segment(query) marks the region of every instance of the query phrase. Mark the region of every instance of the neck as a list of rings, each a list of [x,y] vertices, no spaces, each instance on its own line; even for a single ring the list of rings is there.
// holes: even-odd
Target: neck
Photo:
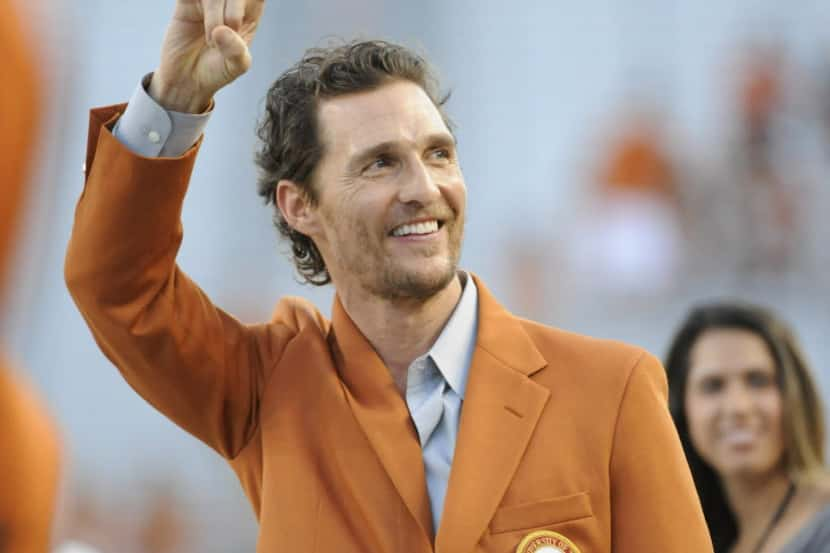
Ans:
[[[444,289],[428,299],[413,299],[391,300],[376,297],[362,290],[338,291],[341,303],[349,316],[374,348],[389,370],[399,390],[403,393],[406,388],[407,371],[410,364],[418,357],[428,352],[442,331],[461,297],[462,289],[460,277],[456,276]]]
[[[784,470],[779,469],[771,474],[748,476],[731,476],[722,478],[723,488],[729,504],[738,521],[739,533],[743,535],[760,531],[769,523],[770,519],[779,508],[788,491],[791,481]]]

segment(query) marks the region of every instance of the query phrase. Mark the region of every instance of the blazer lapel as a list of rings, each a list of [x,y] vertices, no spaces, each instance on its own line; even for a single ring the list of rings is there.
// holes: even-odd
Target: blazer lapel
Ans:
[[[421,447],[405,401],[398,391],[387,368],[349,316],[336,296],[332,313],[332,327],[333,335],[330,339],[337,366],[346,387],[347,399],[358,422],[407,508],[423,530],[426,541],[431,545],[433,533],[430,503],[428,498]]]
[[[516,318],[502,307],[478,279],[474,277],[479,295],[478,335],[462,409],[460,425],[443,513],[436,541],[436,553],[454,553],[472,550],[486,529],[518,466],[549,396],[549,390],[527,378],[547,364]]]

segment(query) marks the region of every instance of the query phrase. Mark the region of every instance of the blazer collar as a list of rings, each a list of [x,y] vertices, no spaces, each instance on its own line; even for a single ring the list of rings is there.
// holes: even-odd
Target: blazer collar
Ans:
[[[426,543],[430,543],[433,533],[431,512],[419,439],[404,399],[397,389],[387,368],[377,353],[346,312],[339,299],[336,295],[332,311],[332,323],[329,342],[341,378],[345,386],[346,396],[355,417],[408,510],[420,526]],[[413,552],[420,549],[414,545]]]
[[[525,331],[520,320],[503,308],[479,279],[474,277],[479,297],[479,316],[478,337],[471,367],[466,396],[462,409],[460,427],[442,516],[435,543],[436,553],[450,553],[473,550],[488,526],[521,460],[550,394],[548,389],[527,378],[547,365],[546,361]]]
[[[470,273],[477,287],[479,304],[477,347],[485,350],[497,360],[516,371],[528,377],[546,366],[547,362],[525,331],[519,319],[502,306],[480,279],[475,275]]]

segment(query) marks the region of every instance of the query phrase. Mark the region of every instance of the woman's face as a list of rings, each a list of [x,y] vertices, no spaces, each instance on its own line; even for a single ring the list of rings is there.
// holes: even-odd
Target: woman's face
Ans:
[[[690,352],[690,360],[685,399],[685,411],[692,443],[699,455],[723,477],[757,477],[781,468],[783,450],[782,427],[782,400],[776,377],[775,361],[764,340],[752,331],[740,329],[723,328],[704,331],[698,338]]]

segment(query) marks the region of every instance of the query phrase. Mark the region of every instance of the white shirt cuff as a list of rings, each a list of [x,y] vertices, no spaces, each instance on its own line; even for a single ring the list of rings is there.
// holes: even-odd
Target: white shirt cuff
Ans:
[[[117,121],[113,131],[114,136],[134,153],[146,157],[177,157],[182,155],[195,144],[203,133],[212,112],[212,105],[205,113],[199,114],[184,113],[166,110],[150,97],[146,90],[153,73],[144,77],[132,96],[124,113]]]

